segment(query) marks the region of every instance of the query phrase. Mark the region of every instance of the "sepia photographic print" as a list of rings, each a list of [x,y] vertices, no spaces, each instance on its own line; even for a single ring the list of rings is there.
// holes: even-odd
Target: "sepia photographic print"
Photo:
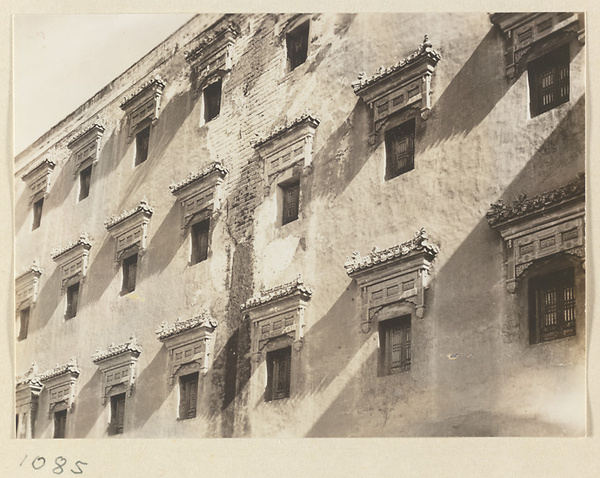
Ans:
[[[14,297],[15,401],[13,429],[15,438],[188,438],[585,437],[586,433],[586,15],[578,12],[462,13],[192,14],[168,36],[41,135],[14,153]]]

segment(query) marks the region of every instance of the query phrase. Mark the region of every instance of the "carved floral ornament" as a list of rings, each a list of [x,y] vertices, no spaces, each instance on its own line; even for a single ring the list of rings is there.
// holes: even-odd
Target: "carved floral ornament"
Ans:
[[[370,331],[372,322],[376,319],[382,309],[406,302],[414,305],[417,318],[424,318],[425,305],[425,291],[429,284],[429,273],[432,267],[432,263],[439,251],[438,246],[430,243],[426,232],[424,228],[415,233],[413,239],[384,250],[375,249],[366,256],[361,256],[359,252],[354,252],[352,257],[347,259],[344,266],[348,275],[352,278],[356,279],[361,289],[361,330],[366,333]]]
[[[228,170],[219,162],[214,162],[202,170],[196,173],[191,173],[188,177],[181,181],[170,186],[171,193],[176,196],[182,206],[183,212],[183,223],[182,228],[185,229],[196,216],[204,213],[209,214],[219,210],[222,199],[220,195],[221,191],[219,187],[228,173]]]
[[[510,206],[500,200],[493,204],[487,215],[488,222],[491,228],[499,231],[505,243],[507,252],[507,288],[513,294],[516,290],[520,277],[536,261],[560,253],[566,253],[585,260],[585,178],[582,173],[576,180],[564,186],[530,198],[522,193]]]
[[[75,176],[81,170],[91,164],[96,164],[99,158],[101,139],[105,130],[104,126],[97,122],[85,128],[74,136],[68,144],[67,147],[73,151],[74,159],[74,172]]]
[[[19,310],[25,307],[34,305],[37,299],[39,288],[39,280],[43,272],[43,270],[38,266],[37,261],[33,261],[32,265],[27,269],[18,275],[15,279],[15,284],[16,310]]]
[[[50,180],[51,174],[56,164],[54,160],[46,157],[32,166],[26,173],[21,176],[22,180],[26,182],[31,191],[30,196],[29,204],[31,204],[39,199],[47,196],[50,186]]]
[[[143,198],[137,207],[129,211],[125,210],[119,215],[113,215],[104,222],[104,225],[117,243],[115,260],[117,266],[126,249],[136,248],[138,253],[143,254],[146,248],[147,238],[147,229],[154,210],[148,203],[147,199]]]
[[[58,365],[54,368],[40,375],[39,380],[48,391],[49,400],[48,401],[49,406],[48,411],[50,416],[56,411],[67,409],[70,410],[74,402],[75,390],[77,380],[80,374],[76,358],[71,358],[66,364]]]
[[[83,284],[87,273],[90,250],[92,246],[87,233],[82,232],[78,240],[74,242],[70,242],[66,246],[54,249],[51,253],[52,259],[60,264],[61,272],[61,292],[64,292],[68,283],[72,282],[76,278]]]
[[[251,331],[252,349],[255,361],[259,360],[263,357],[262,352],[267,350],[271,343],[284,342],[288,344],[292,344],[297,351],[302,347],[305,322],[304,318],[306,306],[312,295],[312,288],[304,284],[302,276],[298,275],[295,280],[269,289],[264,289],[241,305],[241,310],[248,314],[252,324]]]
[[[166,345],[169,353],[169,371],[168,380],[170,384],[174,383],[175,377],[198,371],[203,375],[207,373],[211,365],[212,353],[214,342],[214,333],[218,323],[206,309],[201,314],[184,320],[178,319],[170,325],[165,321],[156,329],[157,338]]]
[[[110,396],[120,393],[127,392],[129,397],[133,393],[136,376],[136,367],[137,359],[142,351],[142,347],[137,341],[133,334],[128,341],[117,345],[111,343],[106,350],[98,348],[96,352],[92,357],[93,363],[97,365],[102,374],[102,403],[105,404]]]
[[[157,122],[159,115],[161,97],[165,86],[164,80],[157,76],[145,82],[130,95],[125,97],[119,106],[127,113],[129,124],[129,138],[131,138],[135,132],[144,126],[150,121],[153,126]]]

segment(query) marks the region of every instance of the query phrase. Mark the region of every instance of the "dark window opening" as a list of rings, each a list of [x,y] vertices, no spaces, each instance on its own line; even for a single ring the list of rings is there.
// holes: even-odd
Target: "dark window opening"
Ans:
[[[198,382],[199,373],[198,372],[180,377],[179,381],[180,389],[180,395],[179,418],[183,420],[184,419],[194,418],[196,415],[197,402]]]
[[[300,188],[299,181],[281,186],[283,195],[282,216],[282,225],[292,222],[298,219],[299,211],[299,192]]]
[[[574,272],[572,268],[555,272],[542,276],[530,279],[529,283],[530,325],[530,344],[545,342],[576,335],[576,307],[574,281]]]
[[[19,414],[16,414],[16,435],[18,438],[19,426]]]
[[[33,219],[32,230],[34,230],[40,227],[41,223],[42,213],[44,201],[44,198],[40,199],[34,203],[33,208]]]
[[[90,192],[91,177],[92,171],[92,167],[91,165],[84,169],[80,173],[80,182],[79,201],[80,201],[88,197]]]
[[[290,32],[286,35],[287,58],[289,71],[293,70],[306,61],[308,52],[309,21],[307,21]]]
[[[569,53],[569,45],[564,46],[528,63],[528,73],[530,92],[530,112],[533,117],[550,110],[564,103],[569,101],[570,86],[569,73],[570,54]]]
[[[66,438],[66,428],[67,414],[67,410],[62,410],[54,413],[54,431],[53,438]]]
[[[386,171],[386,181],[411,170],[414,169],[415,129],[415,120],[412,119],[385,132]]]
[[[291,360],[291,346],[285,348],[273,351],[267,353],[267,387],[264,400],[268,401],[286,398],[290,396]]]
[[[109,427],[109,435],[123,434],[124,423],[125,401],[125,393],[115,395],[110,398],[111,413],[111,417]]]
[[[135,164],[136,166],[142,163],[147,160],[149,148],[150,126],[147,126],[136,134],[136,151]]]
[[[72,285],[67,288],[67,300],[66,319],[70,319],[76,316],[78,307],[80,285],[78,281],[78,283]]]
[[[209,122],[214,118],[219,115],[220,111],[222,88],[222,83],[220,79],[219,80],[209,85],[203,90],[204,102],[204,118],[205,122]]]
[[[192,249],[191,264],[195,264],[207,259],[208,255],[208,244],[210,220],[207,219],[193,225],[191,229],[192,243]]]
[[[379,322],[380,356],[380,376],[390,375],[399,373],[410,370],[411,360],[411,316],[408,315],[396,318]]]
[[[28,327],[30,316],[30,307],[27,307],[19,311],[18,331],[18,335],[17,340],[23,340],[27,338],[28,332]]]
[[[138,257],[137,253],[123,259],[123,274],[122,295],[127,294],[134,291],[136,286],[137,265]]]

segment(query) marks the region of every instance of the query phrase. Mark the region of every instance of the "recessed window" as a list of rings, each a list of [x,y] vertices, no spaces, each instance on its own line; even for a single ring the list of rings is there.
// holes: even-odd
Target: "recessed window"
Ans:
[[[220,112],[222,88],[222,83],[220,78],[219,80],[209,85],[203,90],[204,104],[204,118],[205,122],[209,122],[217,116],[218,116]]]
[[[91,165],[83,169],[80,173],[80,182],[79,197],[79,201],[80,201],[88,197],[90,192],[91,177],[92,171],[92,167]]]
[[[531,116],[533,117],[552,109],[559,105],[569,101],[569,91],[570,87],[569,72],[570,55],[569,52],[569,44],[551,52],[533,61],[528,64],[528,73],[530,92],[530,108]]]
[[[411,316],[408,315],[396,318],[379,322],[380,356],[380,376],[390,375],[399,373],[410,370],[411,360]]]
[[[308,50],[309,24],[309,20],[291,31],[286,36],[287,58],[288,66],[288,70],[291,71],[306,61]]]
[[[280,186],[282,191],[282,225],[292,222],[298,219],[299,211],[299,196],[300,186],[299,181],[293,181],[295,182],[285,184]]]
[[[109,435],[123,434],[124,424],[125,402],[126,397],[125,393],[115,395],[110,398],[110,414]]]
[[[41,198],[33,204],[33,217],[32,230],[34,230],[40,227],[41,223],[43,207],[44,202],[44,198]]]
[[[66,428],[67,414],[67,410],[62,410],[54,413],[54,429],[53,438],[66,438]]]
[[[17,340],[23,340],[27,338],[28,332],[28,327],[30,316],[30,306],[20,310],[19,313],[18,322],[17,326],[18,330]]]
[[[550,341],[576,335],[576,307],[574,281],[574,270],[570,268],[530,279],[529,284],[530,328],[530,344]]]
[[[206,260],[208,256],[208,244],[210,220],[207,219],[193,225],[192,224],[191,231],[192,247],[191,260],[191,264],[195,264],[202,261]]]
[[[386,170],[386,181],[414,169],[414,151],[415,129],[415,120],[412,119],[386,131],[385,136]]]
[[[183,420],[184,419],[194,418],[196,415],[197,402],[198,380],[199,374],[197,372],[180,377],[179,382],[180,395],[179,414],[179,418]]]
[[[70,319],[75,317],[77,313],[79,299],[79,295],[80,283],[78,282],[73,284],[67,288],[67,304],[65,316],[66,319]]]
[[[265,395],[266,401],[282,399],[290,396],[291,357],[291,346],[285,348],[273,351],[267,353],[267,387]]]
[[[138,258],[138,254],[134,254],[130,256],[123,259],[122,270],[123,268],[123,274],[122,295],[127,294],[134,291],[136,286],[137,264]]]
[[[150,126],[147,126],[136,134],[136,151],[135,164],[136,166],[146,161],[148,154],[149,148]]]

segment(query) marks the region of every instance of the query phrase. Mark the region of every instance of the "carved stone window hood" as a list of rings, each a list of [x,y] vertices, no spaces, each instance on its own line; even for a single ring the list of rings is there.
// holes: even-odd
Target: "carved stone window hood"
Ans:
[[[137,89],[134,93],[129,96],[125,97],[120,106],[126,113],[129,121],[129,138],[132,138],[133,134],[150,122],[153,126],[158,121],[161,97],[166,83],[158,76],[149,80]]]
[[[259,140],[253,145],[265,162],[264,168],[267,185],[271,184],[274,178],[279,175],[284,175],[283,180],[301,171],[303,167],[308,166],[312,163],[312,144],[316,129],[320,123],[320,119],[308,112],[307,112],[290,122],[278,127],[265,137]]]
[[[26,173],[21,176],[22,180],[26,182],[31,191],[30,196],[29,204],[31,204],[39,199],[47,196],[50,186],[50,176],[55,166],[55,162],[52,159],[44,158],[29,169]]]
[[[69,410],[73,407],[76,383],[80,373],[77,363],[76,358],[71,358],[69,362],[63,365],[58,365],[53,369],[46,372],[39,377],[39,380],[48,391],[49,401],[49,405],[48,412],[50,417],[56,411],[65,410]]]
[[[102,374],[102,404],[105,404],[110,396],[125,392],[130,396],[134,388],[136,376],[136,370],[135,366],[138,358],[142,350],[142,346],[138,344],[134,336],[131,336],[129,341],[123,343],[118,345],[110,344],[108,348],[104,350],[98,348],[96,353],[92,357],[93,363],[97,365]]]
[[[439,251],[438,246],[429,243],[427,232],[423,228],[417,232],[412,240],[403,243],[381,251],[374,249],[369,255],[362,257],[358,252],[354,252],[353,257],[348,258],[344,266],[348,275],[356,280],[361,289],[361,330],[366,333],[370,331],[372,323],[382,308],[398,302],[409,302],[415,305],[417,317],[423,318],[425,307],[425,291],[429,283],[429,274],[434,259]]]
[[[82,169],[92,164],[96,164],[99,158],[101,139],[105,130],[104,126],[98,123],[95,123],[81,131],[73,137],[67,146],[73,151],[74,159],[74,173],[75,175]]]
[[[380,67],[376,73],[368,78],[364,72],[359,74],[358,80],[352,83],[355,94],[361,97],[374,111],[374,135],[378,132],[389,117],[414,107],[421,115],[422,119],[427,120],[431,107],[431,79],[436,65],[441,58],[440,54],[432,48],[427,36],[425,36],[423,43],[409,56],[388,68]]]
[[[490,15],[490,21],[501,30],[505,37],[507,46],[505,55],[506,59],[506,73],[509,78],[513,78],[525,69],[526,63],[523,58],[531,59],[539,56],[556,47],[561,40],[570,36],[577,37],[581,43],[585,43],[585,22],[583,14],[569,13],[551,12],[553,13],[495,13]],[[551,48],[545,48],[546,44]]]
[[[18,275],[15,279],[16,310],[22,309],[28,306],[33,306],[36,302],[39,289],[39,280],[43,272],[41,268],[39,268],[35,260],[32,265],[25,271]]]
[[[78,240],[74,242],[71,242],[62,248],[58,248],[52,251],[51,256],[53,260],[59,263],[61,268],[61,292],[63,294],[68,284],[76,280],[82,283],[84,282],[87,272],[90,250],[92,245],[86,232],[82,232]]]
[[[39,396],[44,386],[39,379],[36,365],[32,364],[30,370],[23,375],[17,378],[15,392],[15,411],[19,418],[19,424],[17,432],[17,438],[33,438],[33,428],[39,400]]]
[[[185,229],[195,217],[201,214],[209,215],[213,212],[219,210],[221,199],[219,195],[220,190],[219,186],[223,181],[229,171],[219,162],[213,162],[208,167],[197,173],[191,174],[185,179],[176,184],[170,186],[171,191],[181,203],[183,210],[183,223],[182,228]]]
[[[249,299],[241,306],[241,310],[248,314],[252,323],[251,330],[252,351],[256,360],[260,360],[262,354],[268,347],[270,343],[284,342],[284,346],[292,344],[297,351],[302,347],[305,321],[304,317],[306,306],[312,295],[312,288],[304,284],[302,277],[299,275],[295,280],[263,291]]]
[[[105,227],[116,241],[117,245],[115,258],[117,265],[125,251],[135,247],[138,253],[143,254],[146,248],[147,236],[147,229],[154,210],[148,203],[146,199],[142,199],[137,207],[129,211],[125,211],[119,215],[113,215],[104,222]]]
[[[490,227],[499,231],[505,243],[507,252],[507,287],[511,294],[515,292],[520,277],[526,269],[536,261],[561,252],[567,253],[584,259],[585,255],[584,241],[585,231],[585,178],[581,174],[576,180],[560,188],[529,198],[522,194],[511,205],[507,205],[501,200],[492,205],[487,217]]]
[[[170,384],[174,383],[176,377],[180,375],[186,375],[190,373],[199,372],[204,375],[208,372],[211,362],[215,330],[218,324],[217,320],[212,317],[206,309],[200,315],[184,320],[177,319],[173,324],[168,324],[165,320],[156,331],[158,339],[166,345],[169,353],[169,372],[168,379]]]

